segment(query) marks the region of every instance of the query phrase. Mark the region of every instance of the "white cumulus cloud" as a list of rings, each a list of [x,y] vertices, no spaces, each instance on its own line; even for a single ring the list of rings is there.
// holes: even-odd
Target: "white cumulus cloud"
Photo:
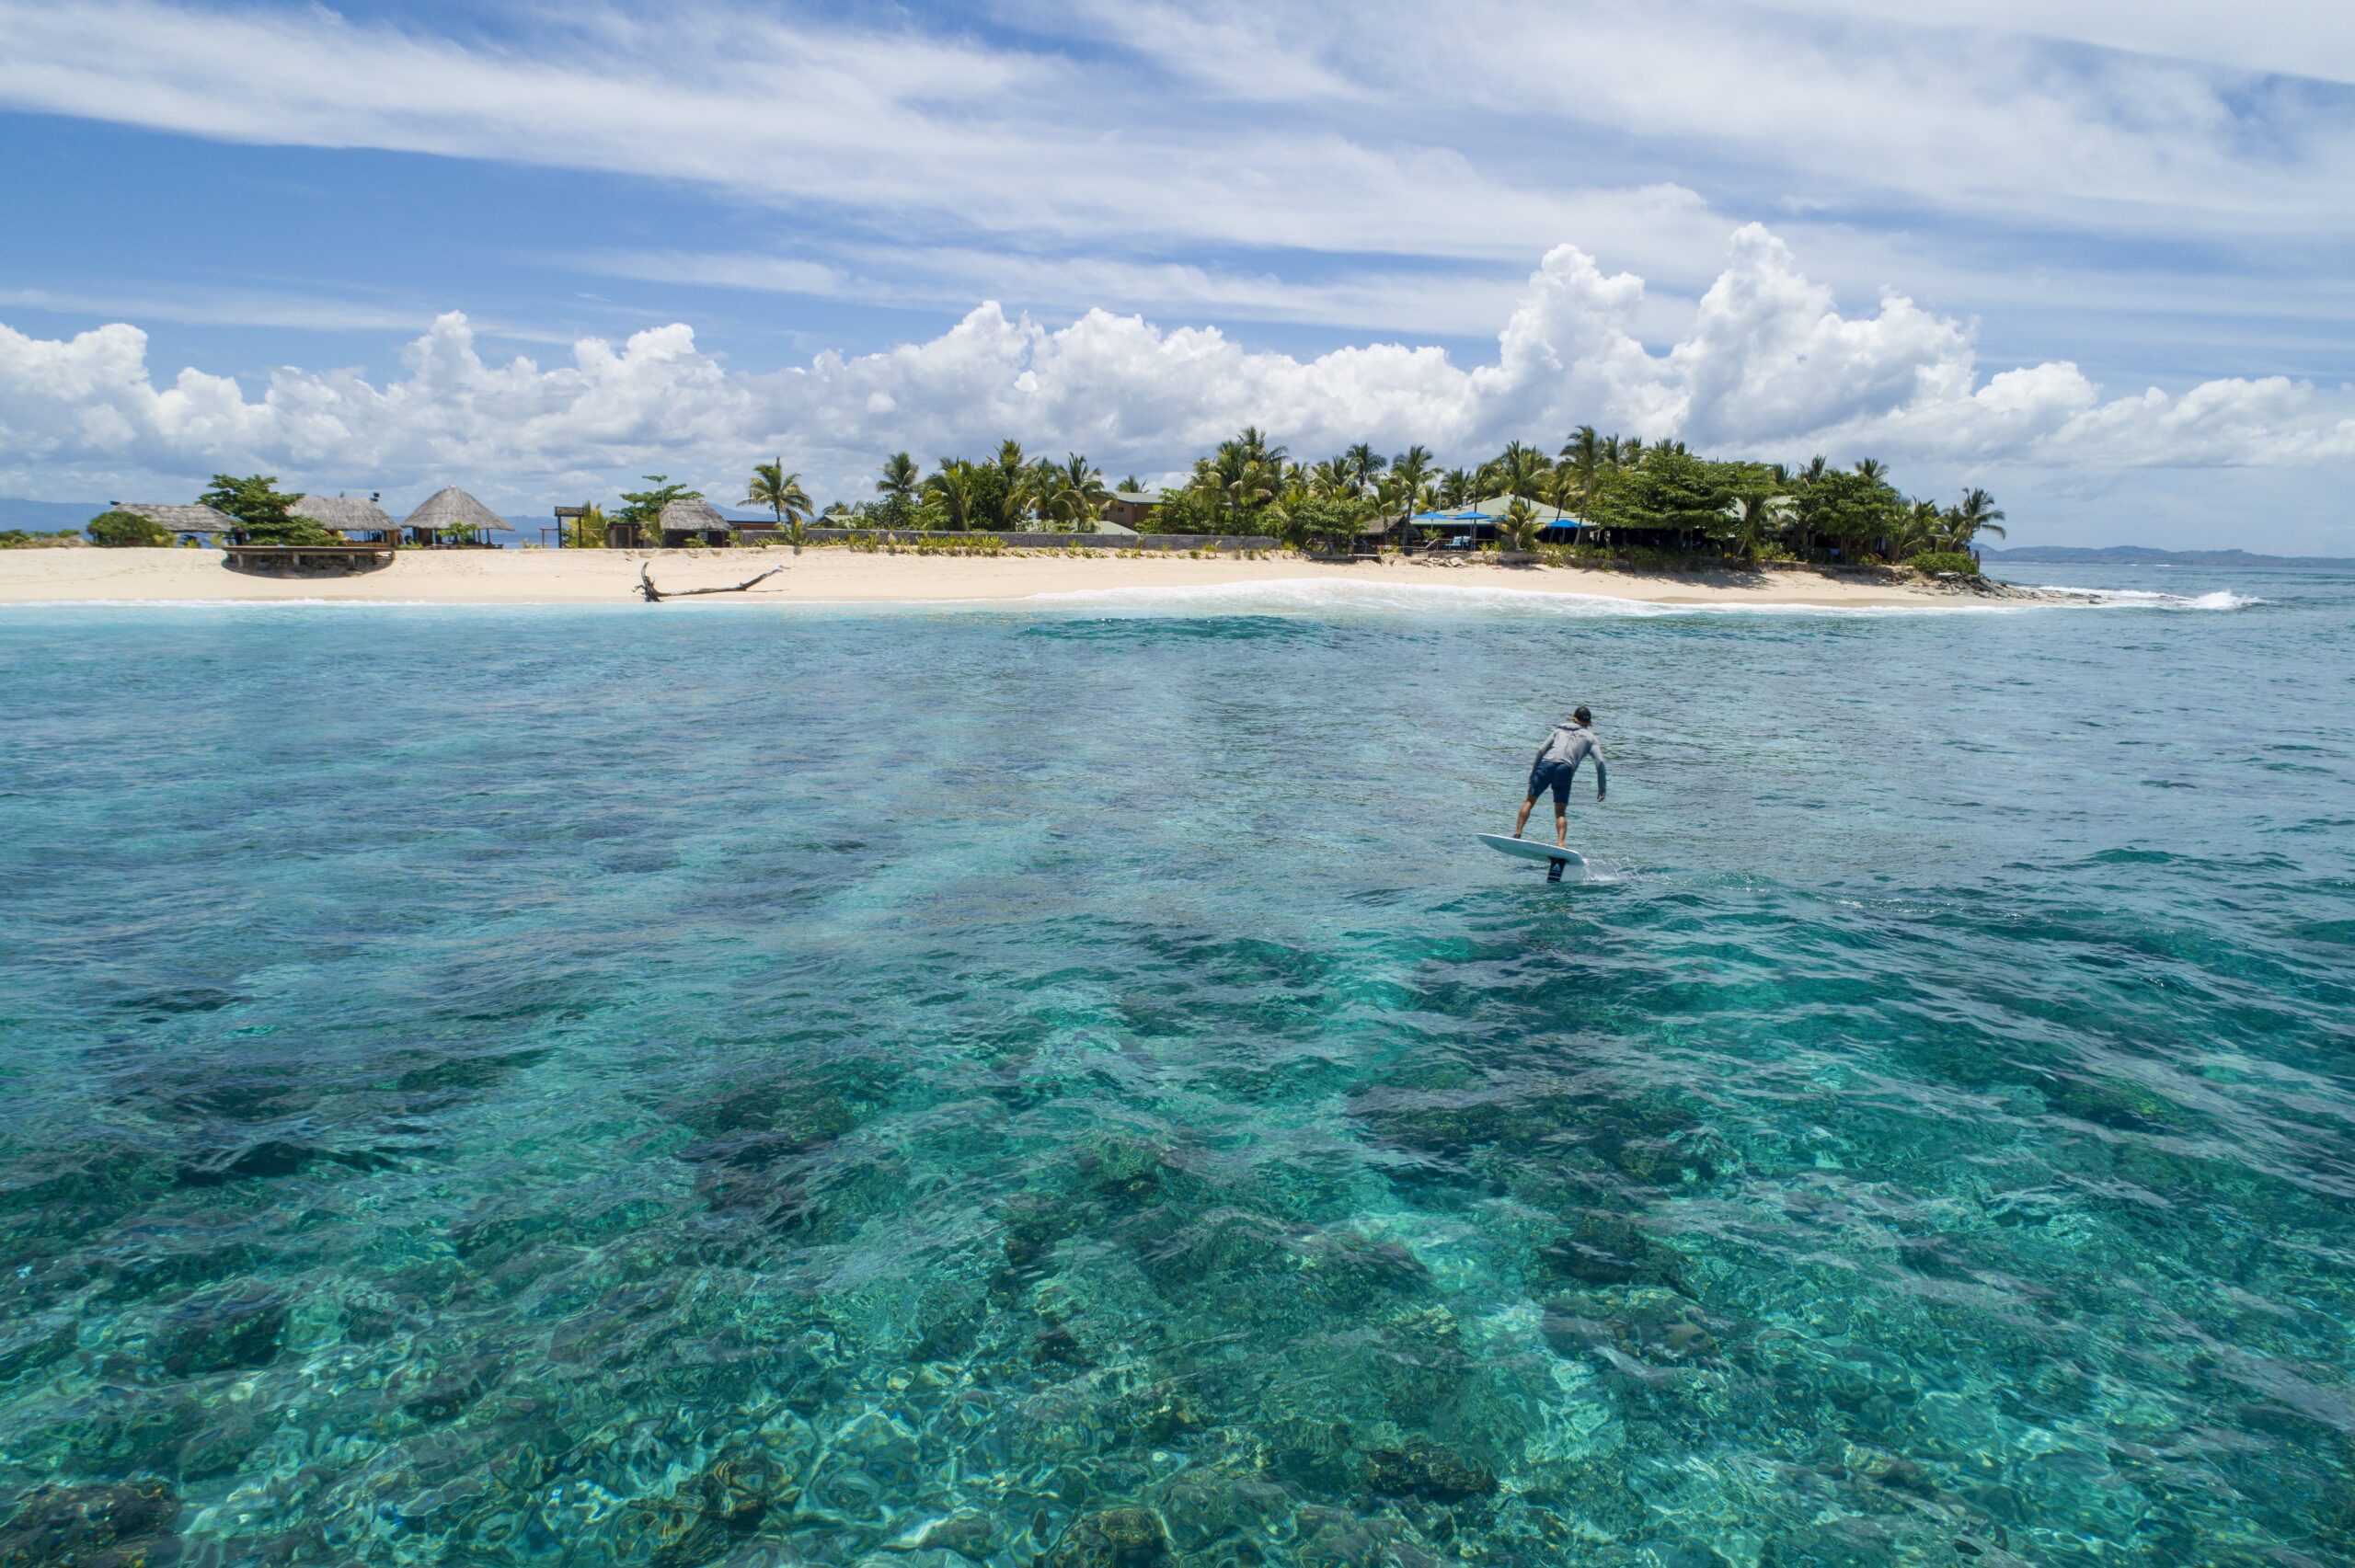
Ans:
[[[1728,260],[1679,341],[1657,352],[1637,335],[1645,284],[1566,245],[1546,255],[1499,333],[1494,363],[1461,367],[1442,348],[1373,343],[1306,358],[1247,349],[1222,333],[1094,310],[1055,327],[984,303],[936,338],[774,371],[738,370],[701,348],[685,324],[573,344],[568,363],[486,358],[465,316],[445,314],[404,350],[402,373],[377,383],[352,370],[280,369],[257,389],[191,367],[158,383],[141,330],[120,323],[55,340],[0,328],[0,486],[28,495],[89,496],[172,485],[170,499],[214,470],[276,471],[291,485],[408,493],[454,481],[514,509],[614,487],[647,470],[691,478],[722,498],[752,461],[781,452],[826,495],[860,496],[882,454],[980,452],[1009,434],[1037,452],[1084,451],[1112,471],[1170,472],[1244,424],[1257,424],[1310,457],[1362,439],[1391,449],[1419,440],[1452,462],[1476,460],[1516,437],[1550,447],[1579,423],[1760,458],[1872,454],[1930,465],[2315,466],[2355,457],[2355,397],[2273,376],[2109,396],[2065,361],[1982,372],[1970,326],[1890,293],[1869,314],[1847,315],[1772,233],[1752,224],[1734,234]]]

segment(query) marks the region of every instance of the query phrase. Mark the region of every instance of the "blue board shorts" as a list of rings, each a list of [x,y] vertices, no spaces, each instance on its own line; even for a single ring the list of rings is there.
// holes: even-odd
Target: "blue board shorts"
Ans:
[[[1576,765],[1568,763],[1541,761],[1533,768],[1526,798],[1533,802],[1550,788],[1557,810],[1566,808]]]

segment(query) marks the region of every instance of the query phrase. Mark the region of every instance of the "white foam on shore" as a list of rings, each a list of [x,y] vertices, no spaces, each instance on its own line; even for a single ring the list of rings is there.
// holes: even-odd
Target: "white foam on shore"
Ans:
[[[2039,607],[2035,601],[1815,603],[1760,601],[1667,602],[1616,596],[1485,585],[1278,579],[1269,581],[1210,585],[1125,587],[1050,592],[980,606],[1087,609],[1143,615],[1173,613],[1302,613],[1340,610],[1475,612],[1487,610],[1542,612],[1571,617],[1647,619],[1714,614],[1832,616],[2001,613]]]
[[[2224,589],[2189,596],[2157,591],[2046,585],[2037,590],[2048,594],[2070,596],[2091,607],[2134,608],[2205,612],[2235,610],[2265,604],[2265,599]]]
[[[826,612],[1088,611],[1142,616],[1181,614],[1313,614],[1338,611],[1477,613],[1484,611],[1534,612],[1565,617],[1651,619],[1678,616],[1751,615],[1864,617],[2015,613],[2038,610],[2098,608],[2200,612],[2232,611],[2265,604],[2267,600],[2223,589],[2190,596],[2148,590],[2034,585],[2035,598],[1843,603],[1742,601],[1679,602],[1501,586],[1281,578],[1225,584],[1117,587],[1043,592],[1021,597],[934,600],[828,600],[764,595],[756,597],[690,596],[664,604],[667,610]],[[530,601],[304,598],[264,599],[139,598],[0,601],[0,612],[63,609],[522,611],[643,612],[649,607],[633,595],[598,601]]]

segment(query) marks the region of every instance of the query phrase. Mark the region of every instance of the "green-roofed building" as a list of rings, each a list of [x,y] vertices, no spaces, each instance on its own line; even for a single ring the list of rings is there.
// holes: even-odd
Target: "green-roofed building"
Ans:
[[[1157,492],[1115,490],[1111,492],[1099,532],[1134,533],[1142,531],[1143,523],[1162,502],[1162,495]]]

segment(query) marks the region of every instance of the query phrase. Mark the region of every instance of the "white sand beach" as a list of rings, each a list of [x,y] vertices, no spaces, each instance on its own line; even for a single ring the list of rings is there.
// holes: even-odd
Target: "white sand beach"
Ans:
[[[1442,584],[1611,598],[1661,604],[1741,604],[1846,607],[1954,602],[1978,594],[1928,580],[1833,575],[1797,567],[1746,573],[1657,574],[1438,560],[1329,563],[1295,558],[1010,555],[993,557],[866,554],[841,549],[682,551],[404,551],[388,567],[346,575],[270,576],[232,570],[210,549],[83,549],[0,550],[0,602],[316,601],[501,604],[621,603],[637,599],[642,565],[664,591],[735,584],[775,566],[787,568],[749,593],[678,601],[686,605],[740,602],[748,598],[818,604],[1000,601],[1109,589],[1200,588],[1271,583]]]

